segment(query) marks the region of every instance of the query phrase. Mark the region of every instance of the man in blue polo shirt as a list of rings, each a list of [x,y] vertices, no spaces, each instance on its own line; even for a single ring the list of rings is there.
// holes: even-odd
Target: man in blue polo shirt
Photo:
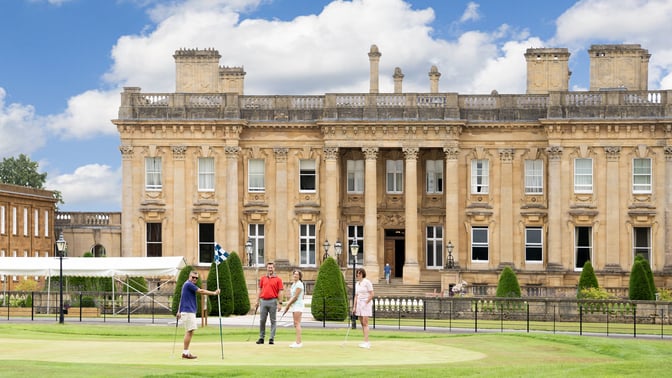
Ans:
[[[198,272],[192,271],[189,275],[189,279],[184,283],[181,292],[181,296],[179,308],[176,316],[178,320],[182,318],[185,328],[185,334],[183,344],[184,350],[183,348],[182,359],[195,359],[198,357],[189,353],[189,346],[195,329],[197,329],[196,315],[197,309],[196,294],[217,295],[221,292],[219,288],[215,292],[199,288],[196,284],[198,277]]]

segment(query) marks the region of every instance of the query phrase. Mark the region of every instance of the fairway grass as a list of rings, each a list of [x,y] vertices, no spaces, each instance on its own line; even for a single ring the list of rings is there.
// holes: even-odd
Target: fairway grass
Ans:
[[[221,344],[219,328],[211,326],[196,331],[190,350],[200,357],[196,360],[181,360],[183,328],[179,328],[175,344],[175,327],[168,325],[0,324],[0,377],[119,377],[256,376],[289,377],[304,375],[308,377],[381,376],[391,377],[448,375],[455,376],[537,377],[598,376],[669,376],[672,363],[668,361],[672,345],[669,340],[660,340],[515,333],[457,334],[371,330],[371,350],[356,347],[361,340],[361,329],[353,330],[345,343],[346,328],[304,329],[304,347],[300,349],[287,348],[293,340],[293,329],[279,327],[275,345],[256,345],[248,328],[224,327]]]

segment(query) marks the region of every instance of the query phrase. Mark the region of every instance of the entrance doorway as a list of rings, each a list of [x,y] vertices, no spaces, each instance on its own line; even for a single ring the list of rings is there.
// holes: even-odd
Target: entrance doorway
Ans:
[[[403,267],[405,263],[405,230],[401,229],[385,229],[384,252],[384,264],[390,264],[392,271],[392,278],[403,278]]]

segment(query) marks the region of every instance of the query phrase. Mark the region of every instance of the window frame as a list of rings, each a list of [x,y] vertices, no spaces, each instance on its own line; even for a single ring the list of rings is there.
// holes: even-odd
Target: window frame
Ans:
[[[345,244],[343,247],[348,257],[348,264],[350,267],[353,263],[352,259],[352,255],[350,252],[350,246],[355,242],[359,247],[357,257],[356,264],[362,265],[364,257],[364,225],[352,225],[348,225],[347,230],[347,247]]]
[[[162,191],[162,157],[145,157],[145,190],[150,191]]]
[[[386,193],[391,194],[402,194],[403,190],[404,160],[397,160],[387,159],[386,162]]]
[[[248,192],[252,192],[257,193],[265,192],[265,159],[248,159]]]
[[[252,256],[253,266],[259,267],[264,265],[265,239],[265,225],[260,223],[252,223],[248,225],[248,239],[252,244]]]
[[[299,193],[316,193],[317,189],[317,164],[315,159],[299,159]]]
[[[317,244],[316,229],[316,225],[311,223],[299,224],[299,266],[304,267],[316,267],[316,250]]]
[[[652,158],[634,158],[632,165],[632,194],[648,194],[652,193],[652,182],[653,178],[652,165]],[[637,167],[637,162],[643,162],[648,161],[648,167]],[[638,183],[638,178],[643,179],[648,178],[648,183]],[[645,169],[648,168],[648,172],[645,173],[637,172],[638,169]],[[637,188],[641,187],[641,189]]]
[[[478,195],[489,194],[489,159],[471,159],[471,184],[470,186],[472,195]]]
[[[525,195],[544,195],[544,161],[541,159],[526,159],[524,162],[524,168],[525,170],[524,175]]]
[[[215,192],[215,159],[212,157],[198,157],[198,192]],[[209,164],[204,164],[205,162],[209,162]],[[206,166],[210,164],[210,167]]]
[[[632,240],[632,247],[633,259],[638,255],[644,257],[647,261],[651,262],[652,246],[652,242],[651,227],[633,227]],[[638,245],[643,241],[647,245]],[[642,241],[642,236],[646,238]],[[645,252],[641,253],[643,249]]]
[[[198,223],[198,265],[210,265],[214,260],[215,229],[214,223]]]
[[[158,222],[147,222],[145,229],[145,257],[162,257],[162,223]]]
[[[477,263],[487,263],[489,260],[489,231],[488,227],[477,226],[471,228],[471,261]],[[485,236],[485,242],[477,241],[477,234],[481,234]],[[485,259],[477,258],[477,254],[480,255],[483,253],[478,251],[481,250],[484,249],[486,257]],[[478,239],[483,239],[479,237]]]
[[[346,187],[347,193],[352,194],[362,194],[364,191],[364,178],[365,164],[364,160],[346,160]]]
[[[525,227],[525,262],[533,264],[543,263],[544,259],[544,235],[542,227]],[[530,232],[538,233],[538,240],[531,241]],[[538,258],[533,258],[532,254],[537,255],[538,253]]]
[[[426,227],[425,243],[426,251],[426,267],[429,269],[441,269],[444,265],[444,237],[443,226],[439,225],[430,225]]]
[[[574,249],[575,249],[574,256],[575,261],[574,266],[574,271],[582,271],[584,265],[586,261],[592,261],[593,247],[593,240],[592,227],[588,226],[575,226]],[[583,242],[588,244],[579,244]],[[582,261],[581,265],[578,261]],[[584,248],[587,251],[583,251]]]
[[[593,194],[593,158],[574,158],[574,193],[583,194]],[[582,162],[589,163],[589,167],[579,167],[580,163],[584,163]],[[582,178],[585,179],[586,183],[579,183]]]
[[[444,160],[426,160],[426,185],[425,189],[427,194],[443,194],[444,188]]]

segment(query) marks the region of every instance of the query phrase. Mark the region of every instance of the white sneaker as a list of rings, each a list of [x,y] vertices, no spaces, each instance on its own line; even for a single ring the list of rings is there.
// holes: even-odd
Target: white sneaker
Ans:
[[[288,346],[291,348],[300,348],[302,347],[302,343],[293,343]]]
[[[365,343],[360,343],[359,346],[360,348],[369,349],[371,348],[369,347],[371,347],[369,342],[363,342]]]

